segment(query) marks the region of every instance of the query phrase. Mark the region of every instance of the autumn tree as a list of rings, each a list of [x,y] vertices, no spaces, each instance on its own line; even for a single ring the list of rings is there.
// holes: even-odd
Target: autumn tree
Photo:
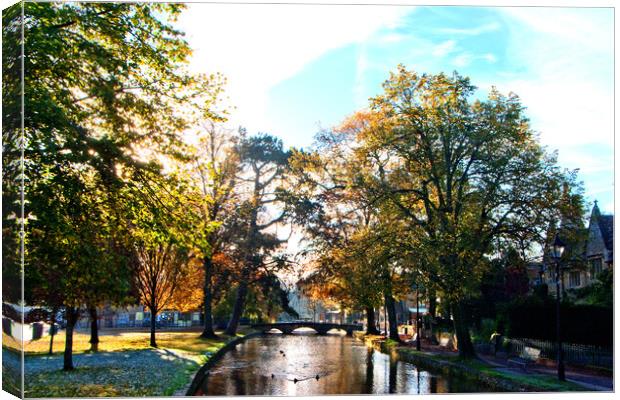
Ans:
[[[393,293],[393,280],[396,275],[393,267],[398,264],[393,246],[385,244],[393,235],[386,226],[393,222],[375,201],[364,183],[365,174],[374,174],[381,164],[381,160],[369,168],[360,169],[361,163],[356,159],[357,135],[367,124],[372,115],[360,112],[355,114],[332,131],[324,131],[317,135],[316,142],[311,152],[295,152],[292,161],[294,183],[290,191],[291,203],[299,204],[297,216],[309,239],[309,252],[314,255],[317,269],[312,275],[313,285],[332,289],[325,295],[333,299],[338,298],[342,304],[366,310],[369,333],[375,333],[374,308],[381,305],[381,296],[388,306],[392,328],[390,334],[393,339],[398,340]]]
[[[384,93],[372,99],[370,111],[378,116],[358,137],[360,141],[359,155],[367,154],[367,165],[374,163],[378,153],[387,160],[382,172],[366,182],[375,192],[377,201],[385,201],[394,206],[411,227],[423,232],[423,236],[418,235],[431,262],[424,266],[425,272],[444,300],[452,305],[460,356],[471,357],[475,355],[466,318],[465,301],[478,290],[481,275],[488,265],[488,258],[497,239],[513,239],[531,237],[531,232],[546,229],[542,215],[557,204],[565,176],[557,166],[555,157],[546,154],[530,128],[519,99],[514,93],[506,97],[493,89],[485,101],[471,99],[475,89],[467,79],[457,74],[450,76],[443,74],[431,75],[412,72],[400,66],[383,85]]]
[[[141,303],[147,306],[150,312],[150,346],[157,347],[155,332],[156,328],[156,321],[158,314],[172,303],[173,296],[177,287],[181,285],[181,281],[186,279],[188,258],[187,251],[177,245],[171,240],[161,240],[157,239],[140,243],[136,247],[136,269],[135,273],[136,285]]]
[[[203,297],[204,279],[204,272],[202,266],[202,261],[198,256],[188,257],[182,276],[183,280],[180,284],[176,285],[176,289],[173,291],[170,299],[167,303],[167,308],[173,309],[182,312],[189,312],[200,308],[204,299]]]

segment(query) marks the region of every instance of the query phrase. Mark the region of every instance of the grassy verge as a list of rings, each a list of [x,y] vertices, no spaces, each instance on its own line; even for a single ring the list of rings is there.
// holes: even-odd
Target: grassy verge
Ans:
[[[119,396],[131,397],[140,396],[169,396],[188,385],[193,375],[211,356],[233,338],[222,335],[216,339],[202,339],[199,331],[187,332],[157,332],[158,349],[149,348],[149,332],[102,332],[99,345],[99,353],[89,353],[89,334],[77,333],[74,337],[75,354],[74,358],[75,370],[68,372],[62,370],[64,346],[64,333],[55,336],[54,355],[48,356],[49,337],[26,344],[26,397],[96,397]],[[20,355],[8,346],[7,341],[3,341],[3,357],[16,358]],[[244,336],[249,330],[245,329],[236,336]]]
[[[459,371],[461,373],[484,379],[487,383],[494,383],[505,388],[519,388],[526,391],[542,392],[545,391],[583,391],[588,390],[580,385],[570,382],[563,382],[559,381],[553,376],[547,374],[535,373],[522,374],[520,373],[513,373],[498,368],[478,360],[464,360],[455,355],[453,356],[421,352],[417,352],[411,349],[399,349],[399,352],[404,353],[419,360],[425,358],[429,360],[435,361],[437,365]]]

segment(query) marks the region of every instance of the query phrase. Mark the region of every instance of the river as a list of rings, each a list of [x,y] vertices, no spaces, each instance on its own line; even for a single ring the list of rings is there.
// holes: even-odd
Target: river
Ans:
[[[486,390],[473,383],[439,375],[417,368],[412,364],[392,359],[387,355],[369,348],[363,343],[346,336],[334,335],[295,334],[291,335],[269,334],[245,341],[226,353],[211,369],[207,378],[202,382],[195,395],[270,395],[275,396],[361,394],[412,394],[481,392]]]

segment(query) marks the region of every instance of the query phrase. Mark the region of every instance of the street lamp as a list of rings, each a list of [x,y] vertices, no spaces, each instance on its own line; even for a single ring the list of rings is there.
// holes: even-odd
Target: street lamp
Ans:
[[[555,260],[556,266],[556,334],[558,346],[557,357],[558,379],[564,382],[565,378],[565,371],[563,357],[560,323],[560,260],[565,248],[565,243],[560,239],[558,234],[556,233],[552,246],[552,258]]]

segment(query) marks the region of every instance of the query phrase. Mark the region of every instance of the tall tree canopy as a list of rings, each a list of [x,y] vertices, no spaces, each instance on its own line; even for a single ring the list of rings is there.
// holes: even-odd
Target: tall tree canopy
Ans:
[[[467,357],[474,354],[464,316],[463,301],[478,290],[481,275],[498,240],[535,239],[533,232],[543,233],[547,226],[548,216],[556,210],[563,183],[567,178],[557,165],[555,157],[547,154],[537,141],[524,114],[524,108],[516,95],[503,96],[493,88],[485,101],[471,99],[475,89],[467,79],[455,73],[451,76],[418,74],[401,67],[384,84],[384,93],[371,100],[371,112],[379,115],[359,136],[361,145],[358,151],[366,156],[367,163],[374,163],[378,153],[387,160],[385,166],[367,181],[373,188],[377,197],[393,205],[399,214],[408,221],[411,227],[419,231],[420,244],[431,261],[418,266],[426,272],[445,300],[452,304],[460,354]]]
[[[24,7],[24,109],[24,136],[23,149],[25,157],[27,234],[26,275],[27,291],[35,294],[32,284],[49,274],[71,277],[60,281],[55,290],[62,293],[62,305],[76,311],[67,314],[68,322],[77,320],[77,306],[102,299],[116,300],[117,280],[126,275],[117,273],[119,268],[126,270],[132,247],[126,235],[130,233],[132,208],[142,204],[150,208],[161,207],[157,191],[161,189],[162,156],[181,159],[184,147],[179,135],[198,117],[216,118],[215,103],[221,89],[222,79],[218,76],[190,75],[186,68],[191,52],[181,33],[171,25],[184,7],[178,4],[139,3],[25,3]],[[10,112],[4,114],[3,143],[19,143],[3,147],[3,157],[13,158],[19,149],[20,99],[10,95],[6,104]],[[17,51],[3,53],[3,84],[8,93],[19,93],[21,60]],[[18,9],[2,15],[6,26],[19,27]],[[68,333],[64,368],[72,369],[70,337]],[[98,299],[91,299],[93,292],[89,282],[97,282]],[[16,176],[15,170],[9,169],[3,177]],[[46,296],[32,299],[45,303]],[[9,29],[5,34],[14,34],[17,29]]]
[[[237,238],[234,252],[239,268],[237,273],[238,281],[236,298],[231,317],[225,332],[230,335],[236,334],[237,327],[244,310],[248,286],[258,282],[265,277],[287,266],[287,260],[283,257],[277,257],[275,253],[286,240],[279,239],[276,228],[278,224],[285,222],[291,212],[281,197],[281,187],[285,184],[288,168],[289,152],[284,150],[282,140],[270,135],[261,134],[250,137],[243,137],[237,146],[240,163],[239,179],[241,183],[238,188],[241,194],[235,231],[239,233]]]
[[[469,335],[465,306],[470,298],[479,295],[482,275],[501,249],[512,247],[525,252],[539,250],[551,220],[557,219],[562,200],[562,188],[567,185],[579,191],[573,175],[557,167],[555,155],[547,153],[531,130],[519,98],[513,94],[505,96],[492,88],[486,100],[473,99],[476,88],[464,77],[457,74],[418,74],[400,66],[383,85],[384,92],[370,101],[369,108],[350,117],[337,130],[320,135],[315,153],[296,153],[293,164],[297,177],[296,196],[311,203],[314,211],[308,218],[309,232],[320,239],[328,266],[319,269],[324,273],[335,270],[339,264],[333,257],[342,253],[359,272],[366,263],[375,261],[371,268],[381,277],[386,303],[390,302],[390,287],[396,283],[423,285],[429,293],[437,293],[452,310],[461,356],[474,356],[474,350]],[[342,230],[334,229],[356,213],[366,219],[349,237]],[[362,257],[354,261],[355,248]],[[347,278],[348,285],[356,282]]]

